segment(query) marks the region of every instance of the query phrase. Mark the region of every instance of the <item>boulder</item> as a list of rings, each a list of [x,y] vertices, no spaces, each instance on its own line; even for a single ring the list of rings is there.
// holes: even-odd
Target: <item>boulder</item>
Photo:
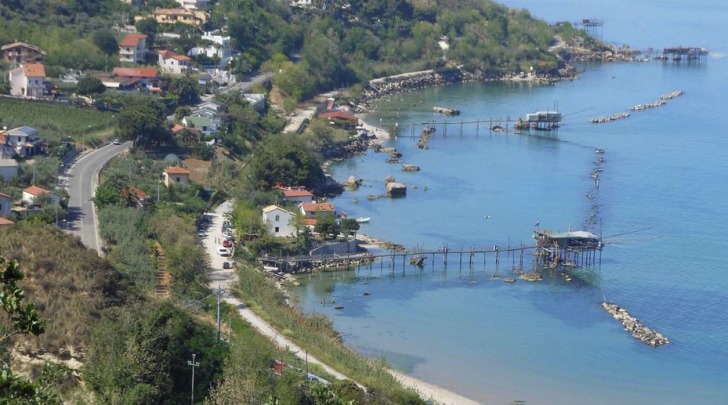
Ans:
[[[405,184],[396,182],[390,182],[388,183],[387,184],[387,193],[390,197],[394,197],[405,196],[407,188]]]

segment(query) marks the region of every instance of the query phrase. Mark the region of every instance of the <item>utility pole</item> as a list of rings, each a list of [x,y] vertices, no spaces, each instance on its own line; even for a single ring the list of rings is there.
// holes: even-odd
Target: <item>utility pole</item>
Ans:
[[[193,352],[192,357],[192,361],[188,361],[188,365],[192,367],[192,373],[191,394],[191,404],[194,404],[194,383],[195,367],[199,367],[200,363],[195,361],[196,356]]]

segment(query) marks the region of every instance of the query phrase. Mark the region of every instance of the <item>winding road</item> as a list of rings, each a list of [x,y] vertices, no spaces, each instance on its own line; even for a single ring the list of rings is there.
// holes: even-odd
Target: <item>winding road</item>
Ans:
[[[62,176],[67,182],[67,187],[69,195],[68,212],[68,218],[64,227],[67,232],[79,236],[84,245],[95,250],[102,256],[101,244],[99,239],[95,207],[92,200],[99,180],[99,173],[106,163],[114,157],[132,148],[132,141],[118,145],[110,144],[83,154]]]

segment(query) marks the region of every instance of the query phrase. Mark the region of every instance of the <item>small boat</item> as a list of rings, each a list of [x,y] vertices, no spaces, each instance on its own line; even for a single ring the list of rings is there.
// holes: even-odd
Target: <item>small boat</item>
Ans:
[[[356,222],[359,223],[367,223],[369,222],[371,218],[369,217],[358,217],[360,218],[356,218]]]

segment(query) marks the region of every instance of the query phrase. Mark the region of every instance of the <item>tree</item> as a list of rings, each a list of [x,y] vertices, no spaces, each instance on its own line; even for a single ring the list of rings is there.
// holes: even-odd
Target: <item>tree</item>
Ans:
[[[165,116],[166,110],[157,100],[149,97],[141,97],[133,102],[128,104],[119,115],[118,120],[118,126],[116,130],[116,134],[118,138],[137,141],[139,145],[147,146],[155,144],[158,145],[167,143],[171,140],[171,136],[165,124]]]
[[[314,227],[315,232],[319,233],[324,239],[328,239],[330,234],[335,239],[339,232],[339,227],[334,216],[330,214],[326,214],[321,216],[317,218],[317,221]]]
[[[199,86],[198,81],[189,76],[182,76],[178,77],[174,77],[169,84],[168,92],[176,97],[179,103],[186,104],[190,104],[199,100]]]
[[[25,277],[20,269],[17,260],[7,260],[0,255],[0,299],[0,307],[10,321],[9,325],[0,325],[0,345],[4,345],[11,337],[19,334],[39,336],[44,333],[47,320],[41,318],[33,304],[25,303],[25,292],[18,287],[18,283]],[[17,404],[60,404],[57,396],[42,386],[34,384],[14,374],[11,368],[3,361],[0,365],[0,403]]]
[[[154,37],[158,31],[158,23],[155,19],[151,18],[145,18],[147,19],[142,19],[136,22],[135,26],[138,32],[148,35],[149,39],[149,42],[154,42]]]
[[[100,94],[104,92],[106,88],[100,79],[92,76],[85,76],[78,81],[76,88],[77,93],[84,95],[89,95]]]
[[[264,139],[251,157],[250,166],[253,178],[257,179],[259,188],[267,189],[277,183],[284,184],[295,184],[305,186],[309,189],[314,189],[324,181],[325,177],[319,159],[314,152],[309,150],[301,138],[293,134],[286,134]]]
[[[114,35],[111,31],[107,30],[102,30],[95,32],[92,38],[93,43],[106,55],[109,56],[113,55],[118,52],[119,48],[119,44]]]
[[[358,230],[359,230],[360,226],[360,225],[355,219],[351,218],[346,218],[341,221],[341,231],[346,234],[352,234]]]

